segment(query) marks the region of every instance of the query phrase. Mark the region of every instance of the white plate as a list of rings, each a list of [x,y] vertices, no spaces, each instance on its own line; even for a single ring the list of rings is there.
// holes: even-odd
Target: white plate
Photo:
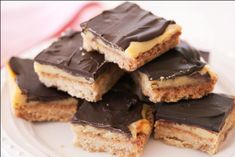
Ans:
[[[90,153],[77,148],[72,145],[73,134],[68,123],[58,123],[54,122],[42,123],[31,123],[15,117],[11,112],[9,92],[6,81],[7,77],[6,70],[2,68],[1,73],[1,113],[2,145],[3,151],[11,157],[15,157],[19,156],[26,157],[79,157],[108,157],[112,156],[105,153]],[[229,58],[225,56],[220,56],[212,53],[211,64],[214,70],[215,69],[219,76],[219,81],[216,87],[216,92],[223,92],[235,95],[235,82],[233,81],[235,77],[235,65],[234,58]],[[174,156],[183,157],[208,157],[208,155],[204,153],[195,150],[178,148],[164,144],[159,141],[156,141],[151,138],[146,147],[143,157],[170,157]],[[235,157],[235,128],[229,134],[226,140],[222,146],[220,152],[213,157]],[[47,46],[51,42],[47,42],[31,50],[22,57],[31,58],[37,54],[42,49]]]

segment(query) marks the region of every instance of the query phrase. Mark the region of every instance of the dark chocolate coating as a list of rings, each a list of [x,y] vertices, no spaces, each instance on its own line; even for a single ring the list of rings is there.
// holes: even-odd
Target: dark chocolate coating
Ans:
[[[25,94],[27,97],[27,101],[41,101],[46,102],[56,100],[65,99],[70,97],[69,95],[61,91],[59,91],[54,88],[48,88],[40,82],[38,77],[36,73],[34,71],[33,64],[33,60],[27,59],[21,59],[16,57],[12,57],[9,62],[9,65],[12,70],[16,75],[16,82],[18,85],[23,94]]]
[[[81,32],[76,32],[72,31],[63,36],[56,41],[46,49],[41,52],[40,54],[35,57],[35,61],[36,61],[42,64],[46,64],[55,66],[68,72],[74,75],[84,77],[88,79],[90,78],[95,80],[97,78],[106,71],[108,67],[111,68],[115,68],[116,66],[115,64],[109,63],[104,60],[104,56],[96,52],[87,52],[83,49],[82,48],[82,41]]]
[[[131,136],[131,133],[128,127],[130,124],[142,118],[141,112],[143,107],[141,103],[136,95],[132,93],[131,88],[125,82],[122,78],[107,94],[105,94],[101,101],[95,102],[88,102],[84,100],[82,104],[78,107],[77,111],[72,120],[72,123],[87,124],[98,128],[102,128],[117,132],[123,133],[127,135],[127,136]]]
[[[182,124],[186,124],[200,127],[209,130],[217,132],[219,132],[222,128],[224,124],[225,120],[230,113],[233,108],[234,104],[234,100],[232,97],[222,94],[218,94],[212,93],[200,99],[194,100],[184,100],[174,103],[160,103],[156,104],[156,111],[157,109],[155,116],[156,120],[160,119],[167,120]]]
[[[200,54],[203,59],[208,63],[209,63],[210,57],[210,53],[207,51],[200,51]]]
[[[193,73],[202,69],[206,64],[200,60],[200,55],[199,51],[192,47],[190,45],[183,41],[181,41],[179,45],[160,56],[136,70],[146,74],[149,78],[151,80],[158,80],[162,77],[164,77],[164,79],[171,79],[176,77],[179,76],[189,75]]]
[[[149,12],[142,9],[136,4],[128,2],[122,4],[111,10],[107,10],[95,17],[86,22],[82,23],[81,26],[83,30],[89,29],[92,33],[101,38],[104,42],[116,47],[120,48],[124,50],[129,46],[130,42],[135,41],[140,41],[138,42],[146,41],[150,40],[163,34],[168,25],[174,23],[174,21],[170,21],[163,19],[165,18],[158,17]]]

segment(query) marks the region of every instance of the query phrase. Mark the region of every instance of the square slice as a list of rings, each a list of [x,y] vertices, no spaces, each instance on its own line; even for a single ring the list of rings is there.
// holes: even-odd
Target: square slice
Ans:
[[[217,76],[204,61],[203,62],[200,56],[200,51],[192,47],[188,43],[181,41],[179,45],[172,49],[168,52],[148,63],[135,71],[132,75],[137,85],[141,90],[144,96],[147,96],[151,102],[176,102],[182,99],[197,99],[202,97],[206,95],[212,91],[217,81]]]
[[[120,87],[113,89],[103,96],[102,101],[96,102],[90,102],[84,101],[79,107],[77,111],[72,120],[72,128],[75,134],[74,141],[75,145],[89,151],[94,152],[106,152],[122,157],[133,157],[140,156],[143,152],[144,147],[147,142],[152,130],[153,122],[153,117],[151,108],[147,105],[143,105],[136,95],[132,94],[132,93],[128,88],[125,92],[125,86],[121,86],[117,85]]]
[[[218,152],[221,144],[225,139],[230,129],[234,126],[235,122],[235,104],[234,97],[229,96],[222,94],[218,94],[212,93],[200,99],[194,100],[182,101],[174,103],[160,103],[156,105],[157,110],[155,116],[156,121],[155,124],[155,139],[159,139],[164,141],[165,143],[179,147],[182,147],[196,149],[207,153],[212,155]]]
[[[106,60],[110,62],[116,63],[121,69],[125,69],[127,71],[133,71],[170,49],[176,46],[178,42],[179,37],[181,33],[181,27],[173,21],[166,20],[163,18],[156,16],[150,12],[144,10],[137,5],[129,2],[126,2],[113,9],[105,11],[99,15],[93,18],[88,21],[81,24],[83,31],[84,47],[87,51],[96,50],[100,53],[104,54]]]
[[[35,61],[34,65],[35,71],[38,75],[41,82],[45,84],[48,87],[55,87],[60,90],[64,91],[75,97],[85,99],[89,101],[95,102],[102,99],[102,95],[108,91],[117,81],[124,72],[118,68],[118,66],[112,63],[109,63],[104,60],[104,56],[98,53],[87,53],[82,47],[82,40],[81,33],[72,31],[66,34],[53,43],[47,49],[43,50],[40,54],[35,57]]]
[[[25,119],[25,120],[37,122],[42,121],[69,121],[72,117],[76,111],[77,107],[78,100],[69,96],[69,95],[63,92],[58,91],[54,88],[48,88],[40,82],[37,75],[34,71],[33,66],[33,60],[27,59],[23,59],[12,57],[9,61],[7,68],[9,75],[9,87],[10,92],[13,111],[16,116]]]

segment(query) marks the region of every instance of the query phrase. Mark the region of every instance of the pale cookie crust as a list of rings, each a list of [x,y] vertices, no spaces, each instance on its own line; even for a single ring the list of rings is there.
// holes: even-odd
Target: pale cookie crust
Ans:
[[[9,88],[11,99],[11,104],[13,112],[16,116],[22,118],[26,120],[35,122],[48,121],[69,121],[72,117],[76,111],[77,107],[78,101],[77,99],[71,97],[66,99],[47,102],[37,101],[33,101],[27,102],[27,97],[24,93],[23,95],[22,92],[18,86],[15,81],[15,76],[14,74],[9,67],[7,67],[9,74],[9,81],[8,79]]]
[[[113,69],[111,68],[103,74],[93,81],[91,80],[87,80],[83,77],[75,76],[64,71],[54,66],[41,64],[36,62],[35,61],[34,66],[35,72],[38,74],[40,81],[46,85],[48,87],[52,87],[52,86],[57,88],[60,90],[64,91],[73,96],[76,97],[80,98],[85,99],[88,101],[94,102],[98,101],[102,99],[102,95],[106,93],[119,79],[122,75],[123,73],[124,72],[118,69]]]
[[[87,51],[96,50],[100,52],[102,54],[104,54],[106,60],[117,64],[120,68],[125,70],[128,71],[133,71],[137,69],[146,63],[152,60],[158,56],[166,52],[177,45],[179,41],[179,37],[181,33],[181,27],[175,24],[170,24],[168,29],[171,30],[171,33],[167,32],[167,28],[166,31],[158,38],[162,38],[155,44],[154,48],[153,46],[150,50],[137,54],[134,55],[137,57],[132,57],[131,55],[126,53],[126,52],[116,48],[110,46],[106,44],[100,39],[87,30],[84,30],[82,34],[83,38],[83,46]]]
[[[155,139],[159,139],[168,144],[184,148],[190,148],[202,151],[207,153],[211,155],[216,154],[219,150],[221,143],[225,140],[228,133],[232,128],[235,124],[235,107],[233,107],[233,109],[226,119],[223,127],[220,132],[215,132],[204,129],[199,127],[186,125],[187,124],[180,124],[173,122],[162,120],[157,120],[155,123],[155,131],[154,135]]]
[[[210,77],[210,80],[203,80],[203,79],[196,81],[190,83],[188,80],[186,84],[186,81],[180,82],[180,85],[174,84],[177,83],[172,81],[172,85],[167,84],[167,86],[165,87],[161,85],[160,87],[157,87],[155,81],[150,81],[147,75],[141,72],[133,72],[132,76],[136,83],[140,88],[143,94],[143,95],[148,96],[150,101],[155,103],[160,102],[176,102],[182,99],[197,99],[202,97],[206,95],[212,91],[217,81],[217,75],[207,66],[204,70],[206,69]]]
[[[75,101],[72,101],[68,99],[66,103],[61,102],[57,101],[58,102],[42,103],[38,102],[40,103],[34,105],[28,104],[23,104],[13,107],[14,113],[16,116],[24,119],[28,121],[36,122],[47,121],[56,121],[67,122],[71,120],[76,111],[77,105]]]
[[[144,119],[138,121],[133,123],[129,126],[130,130],[131,130],[132,136],[130,137],[122,133],[111,131],[106,129],[98,128],[94,127],[90,125],[76,124],[72,124],[71,127],[75,134],[74,140],[74,144],[79,147],[80,147],[85,150],[92,152],[107,152],[114,155],[121,157],[139,157],[143,154],[144,147],[147,142],[152,130],[153,122],[153,117],[152,112],[150,109],[146,116],[148,120]],[[150,129],[145,129],[148,128]]]

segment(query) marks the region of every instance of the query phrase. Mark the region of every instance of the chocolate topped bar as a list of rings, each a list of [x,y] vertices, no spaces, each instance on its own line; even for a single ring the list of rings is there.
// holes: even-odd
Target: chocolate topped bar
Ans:
[[[232,110],[234,104],[234,100],[232,97],[222,94],[218,94],[212,93],[200,99],[194,100],[185,100],[174,103],[158,103],[156,106],[156,112],[155,116],[156,120],[160,119],[167,120],[179,123],[194,125],[213,131],[218,132],[220,131],[224,124],[225,120]]]
[[[150,62],[146,64],[137,70],[145,74],[149,77],[150,80],[158,80],[162,78],[165,79],[171,79],[176,77],[179,76],[189,75],[193,73],[202,69],[206,64],[200,60],[200,51],[192,47],[187,43],[183,41],[181,41],[179,45],[172,49],[168,52],[164,54]]]
[[[12,57],[9,62],[9,65],[13,72],[15,73],[16,77],[16,82],[18,85],[23,94],[26,94],[27,96],[27,101],[44,101],[44,102],[62,99],[69,98],[70,96],[63,92],[57,90],[53,88],[48,88],[40,82],[38,77],[33,68],[33,60],[27,59],[21,59],[16,57]]]
[[[128,86],[123,84],[122,80],[110,91],[102,98],[102,100],[95,103],[85,101],[80,105],[79,106],[77,111],[72,120],[72,123],[87,124],[91,125],[95,127],[108,129],[110,130],[124,133],[128,135],[131,135],[130,131],[128,128],[129,125],[134,122],[140,119],[143,119],[141,115],[141,112],[143,107],[137,96],[133,94],[132,93]]]
[[[83,49],[82,48],[82,40],[81,33],[79,32],[71,31],[61,37],[46,49],[41,52],[37,57],[36,55],[35,61],[44,64],[52,65],[62,69],[74,75],[78,76],[82,76],[82,77],[95,79],[103,73],[108,68],[106,67],[115,66],[115,65],[111,63],[107,63],[104,59],[104,56],[98,53],[88,53]]]
[[[165,18],[158,17],[149,12],[142,9],[136,4],[128,2],[126,2],[113,9],[105,11],[101,14],[93,18],[88,21],[81,24],[82,29],[87,29],[97,36],[98,36],[106,43],[115,47],[122,48],[120,49],[124,50],[129,46],[130,42],[135,41],[141,42],[150,40],[158,36],[162,35],[169,24],[175,23],[174,21],[170,21],[163,19]]]

